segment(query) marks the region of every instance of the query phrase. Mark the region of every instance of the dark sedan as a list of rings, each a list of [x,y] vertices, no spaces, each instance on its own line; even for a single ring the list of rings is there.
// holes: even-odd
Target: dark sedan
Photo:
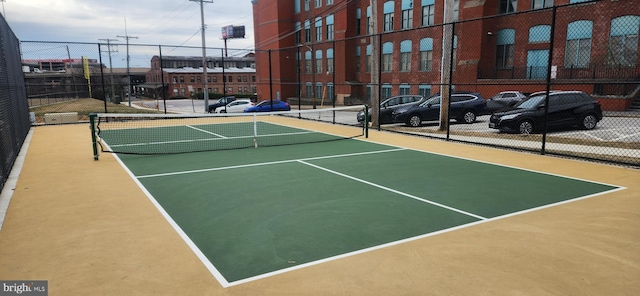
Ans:
[[[266,100],[244,110],[245,113],[254,112],[261,112],[282,111],[290,111],[290,107],[289,103],[283,101],[277,100]]]
[[[425,99],[423,96],[417,95],[400,95],[384,99],[380,104],[380,114],[379,116],[381,124],[393,123],[392,113],[395,109],[408,104],[416,104]],[[357,118],[358,122],[363,122],[365,119],[365,111],[363,110],[357,113]],[[371,117],[369,112],[369,121],[371,121]]]
[[[528,99],[508,109],[502,110],[493,114],[490,118],[489,127],[506,132],[515,132],[523,134],[528,134],[539,130],[543,127],[545,119],[545,109],[549,110],[546,116],[547,124],[548,128],[571,127],[576,126],[582,129],[590,130],[595,128],[597,124],[603,117],[600,103],[584,92],[574,91],[556,91],[549,94],[549,106],[546,108],[546,94],[544,93],[533,95]]]
[[[489,114],[486,108],[486,101],[479,93],[469,92],[457,92],[450,95],[451,97],[449,112],[449,117],[457,121],[467,123],[472,123],[476,121],[477,116],[482,115]],[[398,108],[393,111],[393,121],[399,123],[404,123],[408,126],[417,127],[424,121],[430,121],[439,120],[440,114],[441,96],[437,94],[417,105],[412,105],[405,107]]]

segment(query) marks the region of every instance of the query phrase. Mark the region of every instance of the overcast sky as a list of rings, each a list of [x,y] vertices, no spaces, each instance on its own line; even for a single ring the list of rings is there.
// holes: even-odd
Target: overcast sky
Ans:
[[[129,36],[138,38],[128,41],[132,44],[202,46],[200,3],[184,0],[4,0],[3,15],[20,41],[53,41],[98,43],[102,39],[118,39],[114,43],[126,43],[126,39],[118,36]],[[252,0],[214,0],[213,3],[204,3],[204,21],[206,25],[206,46],[213,48],[224,48],[224,43],[221,36],[221,28],[231,25],[238,26],[245,26],[246,32],[245,39],[229,39],[227,47],[231,49],[250,49],[254,48]],[[220,54],[206,52],[210,56],[219,56]],[[126,50],[121,47],[117,49],[121,54]],[[201,55],[201,51],[186,55]]]

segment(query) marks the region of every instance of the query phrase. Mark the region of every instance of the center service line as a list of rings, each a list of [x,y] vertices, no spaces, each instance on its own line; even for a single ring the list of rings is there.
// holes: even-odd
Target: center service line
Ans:
[[[415,196],[380,185],[338,172],[322,167],[312,164],[302,160],[298,160],[300,163],[334,174],[366,184],[375,187],[391,192],[411,198],[420,201],[453,211],[469,216],[482,220],[489,220],[487,218],[467,212],[454,208],[428,200]]]

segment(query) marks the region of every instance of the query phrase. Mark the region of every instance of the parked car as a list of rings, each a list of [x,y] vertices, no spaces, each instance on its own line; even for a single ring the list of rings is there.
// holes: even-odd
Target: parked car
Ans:
[[[283,101],[277,100],[266,100],[259,103],[244,110],[244,112],[261,112],[282,111],[290,111],[290,107],[289,103]]]
[[[392,114],[393,110],[399,107],[404,106],[408,104],[416,104],[425,99],[423,96],[417,95],[400,95],[398,96],[390,97],[384,100],[380,104],[380,116],[379,116],[381,124],[393,123],[393,119]],[[365,118],[365,111],[363,110],[357,113],[357,118],[358,122],[364,122]],[[369,121],[371,121],[370,112],[368,115]]]
[[[451,94],[449,113],[449,117],[461,122],[468,123],[472,123],[476,121],[477,116],[489,114],[486,108],[486,101],[479,93],[473,92],[455,92]],[[393,111],[393,122],[404,123],[408,126],[417,127],[424,121],[428,121],[439,120],[440,116],[440,112],[441,98],[440,94],[436,94],[419,104],[405,106],[398,108]]]
[[[249,99],[237,99],[226,105],[216,108],[214,112],[217,113],[240,113],[244,112],[245,109],[249,107],[254,106],[254,103]]]
[[[603,117],[600,103],[584,92],[576,91],[554,91],[549,94],[549,102],[547,118],[547,126],[551,128],[568,127],[576,126],[580,128],[589,130],[595,128],[597,124]],[[539,93],[533,95],[528,99],[508,109],[499,112],[495,112],[490,118],[489,127],[495,129],[505,132],[515,132],[523,134],[528,134],[540,130],[543,126],[545,118],[545,109],[546,93]]]
[[[503,91],[493,96],[487,100],[487,109],[492,112],[497,111],[506,107],[510,107],[514,105],[527,98],[527,96],[521,92],[517,91]]]
[[[208,112],[210,113],[214,113],[215,109],[219,107],[224,106],[235,100],[235,97],[233,96],[226,96],[228,97],[223,97],[219,99],[216,103],[210,104],[208,107]]]

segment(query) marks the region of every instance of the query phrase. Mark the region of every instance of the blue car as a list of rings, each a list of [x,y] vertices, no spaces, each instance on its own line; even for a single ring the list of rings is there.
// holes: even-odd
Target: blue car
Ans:
[[[244,110],[245,113],[254,112],[261,112],[282,111],[290,111],[291,109],[289,103],[283,101],[277,100],[266,100]]]

